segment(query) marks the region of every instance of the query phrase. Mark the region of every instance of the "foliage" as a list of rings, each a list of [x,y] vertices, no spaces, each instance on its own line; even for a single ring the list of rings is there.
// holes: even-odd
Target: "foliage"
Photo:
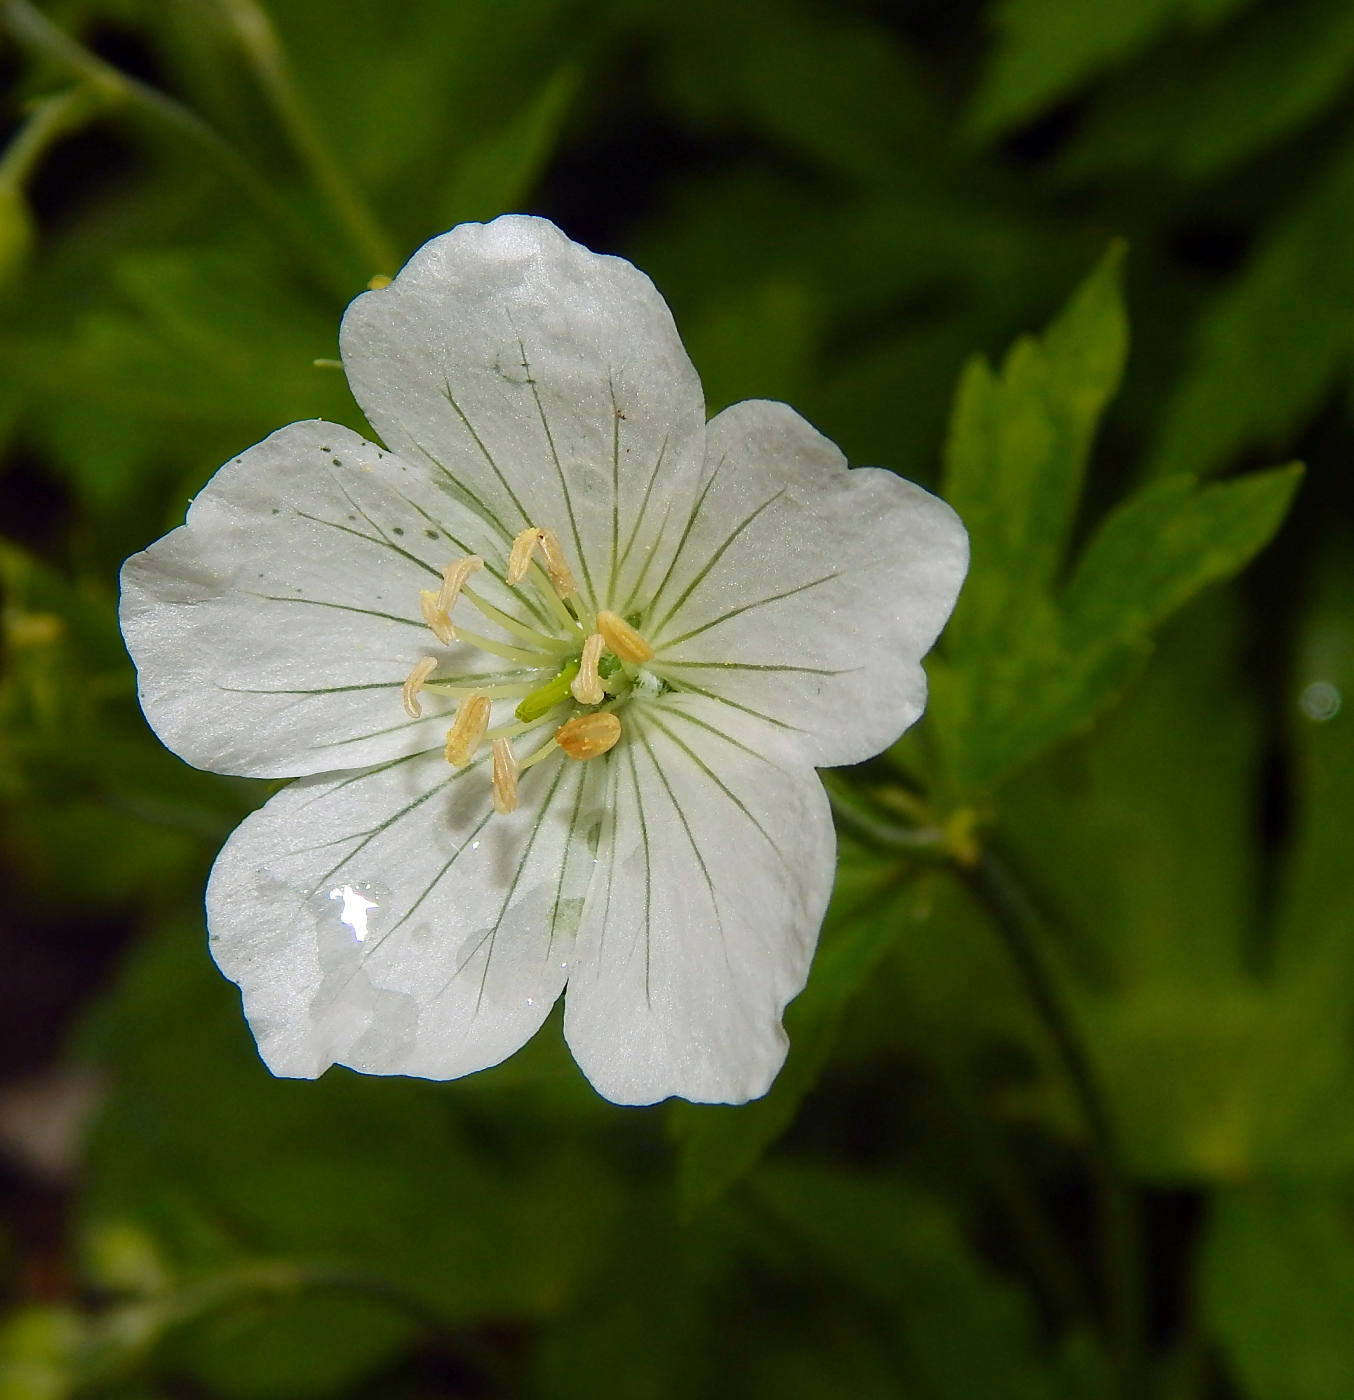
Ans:
[[[0,0],[9,141],[0,157],[0,561],[0,865],[23,942],[55,941],[66,923],[129,933],[118,967],[65,1045],[104,1085],[71,1200],[69,1239],[56,1283],[14,1267],[0,1336],[0,1398],[193,1394],[255,1400],[346,1395],[969,1397],[1322,1400],[1354,1394],[1354,884],[1354,504],[1348,491],[1354,330],[1354,24],[1344,0],[881,0],[410,0],[397,7],[340,0]],[[219,463],[284,422],[317,415],[366,431],[333,358],[343,305],[448,223],[510,209],[548,213],[586,243],[633,258],[670,298],[715,410],[744,397],[788,398],[859,462],[880,462],[945,493],[971,529],[973,572],[930,668],[928,716],[883,758],[827,777],[843,840],[837,890],[810,985],[787,1015],[792,1055],[771,1094],[750,1106],[621,1110],[593,1096],[564,1051],[557,1020],[504,1066],[450,1085],[331,1072],[315,1084],[272,1080],[205,948],[199,901],[212,854],[267,787],[189,771],[143,725],[113,616],[116,565],[169,526]]]

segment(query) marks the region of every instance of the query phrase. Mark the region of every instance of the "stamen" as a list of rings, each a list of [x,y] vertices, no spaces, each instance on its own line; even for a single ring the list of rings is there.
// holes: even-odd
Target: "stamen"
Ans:
[[[527,757],[518,761],[519,773],[523,771],[561,751],[553,735]]]
[[[559,727],[555,733],[555,742],[570,757],[577,760],[586,760],[600,756],[615,746],[621,735],[621,722],[614,713],[599,711],[575,717]]]
[[[644,663],[654,658],[655,650],[635,628],[614,612],[602,611],[597,614],[597,627],[609,650],[624,663],[635,665]]]
[[[443,612],[450,616],[461,589],[469,575],[484,568],[483,558],[475,555],[469,555],[447,566],[443,572],[443,584],[439,597],[439,604]]]
[[[562,598],[570,598],[578,593],[578,586],[573,576],[558,537],[554,531],[548,527],[540,530],[540,545],[547,571],[556,590]]]
[[[413,719],[422,717],[422,707],[416,696],[424,687],[425,683],[438,664],[437,659],[433,657],[425,657],[416,664],[404,682],[402,690],[402,701],[405,712]]]
[[[599,673],[599,664],[605,640],[600,633],[594,633],[584,642],[578,673],[572,682],[571,689],[573,696],[580,704],[593,705],[601,704],[605,695]]]
[[[420,606],[423,619],[431,629],[439,642],[445,645],[451,645],[456,638],[449,619],[440,608],[440,593],[429,590],[420,590]]]
[[[493,784],[494,804],[496,811],[505,816],[515,810],[518,804],[517,782],[519,770],[510,742],[507,738],[497,738],[492,741]]]
[[[511,546],[505,580],[508,585],[517,586],[527,574],[534,553],[541,541],[541,531],[535,527],[529,527],[518,533]]]
[[[558,639],[547,635],[518,621],[491,604],[468,586],[463,586],[462,593],[478,610],[505,630],[536,648],[561,654],[566,654],[573,650],[575,643]]]
[[[488,729],[492,702],[486,697],[477,693],[465,698],[459,705],[452,727],[448,732],[445,749],[445,757],[447,762],[458,768],[467,766],[472,760]]]
[[[525,578],[531,565],[534,554],[539,549],[554,589],[561,598],[571,597],[579,591],[557,535],[550,528],[528,527],[516,536],[510,551],[506,580],[509,585],[515,586]]]
[[[485,568],[481,556],[469,555],[448,565],[443,571],[443,582],[440,590],[435,594],[428,590],[421,591],[421,613],[440,642],[449,646],[457,636],[451,621],[451,614],[465,581],[471,573]]]

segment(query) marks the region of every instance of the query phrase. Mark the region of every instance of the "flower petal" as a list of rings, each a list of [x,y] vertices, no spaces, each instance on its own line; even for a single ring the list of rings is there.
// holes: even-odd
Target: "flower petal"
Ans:
[[[338,426],[316,421],[285,427],[220,470],[194,500],[185,525],[126,562],[122,576],[121,622],[126,643],[138,667],[142,709],[168,747],[199,767],[246,776],[294,776],[361,766],[436,747],[446,735],[448,703],[426,696],[424,719],[412,722],[401,709],[400,685],[422,656],[437,656],[440,676],[468,676],[503,669],[505,663],[464,645],[440,646],[419,615],[419,591],[438,587],[443,565],[486,544],[485,527],[418,469]],[[523,605],[491,579],[484,587],[507,610],[521,613]]]
[[[456,477],[467,503],[497,525],[504,546],[525,526],[549,526],[559,534],[592,607],[613,605],[644,568],[670,503],[681,514],[698,488],[704,449],[704,408],[700,385],[664,302],[648,278],[622,259],[591,253],[543,219],[506,215],[486,225],[465,224],[423,246],[389,287],[358,297],[345,314],[341,337],[344,365],[359,403],[387,443],[411,462],[430,463]]]
[[[563,987],[582,898],[592,866],[589,832],[599,821],[588,801],[586,764],[544,763],[522,777],[519,809],[508,817],[493,813],[487,761],[454,773],[438,756],[425,755],[361,773],[301,780],[279,793],[232,834],[213,868],[206,901],[213,953],[223,972],[241,985],[246,1012],[265,1061],[278,1076],[315,1077],[334,1062],[365,1072],[453,1078],[497,1063],[533,1035]]]
[[[674,1095],[701,1102],[742,1102],[767,1092],[788,1048],[780,1022],[785,1004],[802,989],[832,885],[836,845],[826,797],[815,773],[773,729],[699,696],[672,694],[649,706],[627,710],[625,738],[608,760],[608,813],[599,850],[597,875],[587,897],[566,999],[565,1035],[576,1059],[598,1091],[618,1103],[650,1103]]]
[[[838,449],[782,403],[748,401],[722,411],[708,426],[708,458],[713,468],[674,567],[663,580],[641,625],[659,655],[651,668],[678,686],[716,697],[731,711],[751,711],[796,739],[809,761],[820,767],[859,762],[883,749],[922,714],[927,684],[920,663],[952,609],[967,566],[967,536],[958,518],[945,502],[890,472],[869,468],[850,470]]]

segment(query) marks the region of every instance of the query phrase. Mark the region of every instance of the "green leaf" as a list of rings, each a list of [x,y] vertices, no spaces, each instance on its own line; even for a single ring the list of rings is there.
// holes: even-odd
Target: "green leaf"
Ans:
[[[981,135],[1000,132],[1029,119],[1107,68],[1136,54],[1166,29],[1185,23],[1215,23],[1255,0],[1100,0],[1088,4],[1081,0],[999,0],[993,11],[999,38],[984,81],[974,100],[970,124]]]
[[[0,1325],[0,1400],[64,1400],[73,1393],[80,1375],[80,1358],[87,1341],[86,1332],[80,1317],[72,1308],[51,1305],[25,1307],[12,1312]]]
[[[519,208],[536,184],[554,150],[582,78],[581,70],[570,64],[551,76],[532,99],[500,130],[472,145],[462,156],[443,201],[443,216],[447,228],[466,221],[483,221]]]
[[[1331,1400],[1354,1392],[1354,1238],[1354,1222],[1346,1201],[1326,1191],[1255,1187],[1224,1192],[1213,1204],[1203,1257],[1203,1295],[1207,1321],[1251,1400]]]
[[[8,362],[28,389],[36,432],[87,502],[99,510],[116,510],[145,488],[147,474],[191,471],[194,489],[231,454],[282,423],[316,416],[362,428],[363,423],[340,372],[316,367],[315,359],[334,355],[337,307],[307,295],[248,249],[198,249],[130,255],[117,264],[113,294],[82,316],[69,338],[0,344],[0,363]]]
[[[1049,727],[1075,723],[1071,710],[1093,714],[1113,697],[1136,658],[1148,648],[1152,631],[1205,585],[1235,575],[1272,537],[1284,519],[1302,477],[1302,466],[1293,464],[1202,489],[1191,478],[1178,478],[1147,487],[1105,518],[1084,551],[1062,602],[1066,625],[1066,650],[1077,672],[1063,716],[1050,709]]]
[[[1317,408],[1346,368],[1354,346],[1354,267],[1347,254],[1354,236],[1354,145],[1339,155],[1310,194],[1279,217],[1240,277],[1213,302],[1200,321],[1192,359],[1166,415],[1150,468],[1157,474],[1212,472],[1244,450],[1284,442]]]
[[[1277,918],[1275,964],[1280,976],[1298,978],[1314,974],[1328,983],[1334,978],[1347,986],[1354,975],[1354,954],[1348,934],[1354,923],[1354,881],[1350,880],[1349,837],[1354,828],[1354,543],[1347,535],[1335,535],[1322,553],[1300,639],[1292,683],[1286,692],[1300,816],[1284,880],[1284,895]]]
[[[750,1185],[760,1206],[804,1247],[809,1259],[825,1273],[828,1287],[846,1288],[886,1319],[899,1392],[952,1400],[981,1396],[989,1400],[1040,1400],[1070,1393],[1061,1383],[1059,1361],[1043,1352],[1029,1302],[1011,1285],[1000,1280],[973,1255],[952,1215],[933,1197],[901,1179],[863,1176],[806,1165],[779,1163],[761,1168]]]
[[[1093,436],[1102,412],[1118,386],[1127,350],[1128,331],[1121,290],[1122,244],[1113,246],[1041,338],[1023,337],[1013,346],[997,376],[980,357],[971,361],[959,383],[947,446],[943,494],[964,520],[972,543],[974,566],[946,635],[948,645],[959,653],[990,649],[1025,623],[1021,614],[1050,587],[1059,568],[1078,501]]]
[[[750,1170],[768,1147],[790,1126],[804,1097],[819,1079],[847,1004],[891,946],[903,921],[899,895],[889,892],[897,877],[873,864],[865,878],[866,888],[874,892],[865,910],[833,921],[825,932],[806,987],[786,1011],[785,1026],[791,1044],[786,1064],[765,1098],[740,1106],[675,1103],[669,1111],[669,1130],[679,1143],[678,1188],[681,1213],[689,1218],[710,1205]],[[838,901],[843,902],[843,882],[839,876]]]
[[[1066,586],[1064,554],[1098,417],[1117,384],[1127,342],[1114,249],[1041,340],[1019,340],[997,376],[979,359],[960,381],[948,452],[944,492],[971,530],[972,568],[938,656],[931,660],[933,725],[952,776],[963,787],[988,787],[1066,735],[1087,727],[1127,684],[1149,648],[1151,631],[1202,586],[1237,572],[1278,528],[1297,484],[1299,470],[1287,467],[1200,492],[1192,481],[1146,489],[1111,513],[1096,531]]]
[[[1063,174],[1080,177],[1154,165],[1193,180],[1230,166],[1290,133],[1341,98],[1354,60],[1354,14],[1345,0],[1292,0],[1282,5],[1262,6],[1220,36],[1186,42],[1175,36],[1105,87],[1059,166]]]
[[[211,964],[200,924],[185,921],[143,945],[83,1037],[83,1050],[114,1087],[88,1149],[80,1213],[88,1222],[132,1222],[157,1237],[176,1272],[189,1277],[264,1258],[354,1271],[395,1286],[447,1321],[536,1316],[562,1306],[570,1297],[613,1208],[608,1173],[585,1146],[545,1130],[537,1103],[567,1102],[567,1095],[541,1095],[495,1082],[493,1070],[466,1088],[332,1070],[317,1082],[274,1079],[260,1063],[239,1010],[238,994]],[[479,1094],[495,1111],[461,1109]],[[486,1138],[470,1126],[497,1123]]]

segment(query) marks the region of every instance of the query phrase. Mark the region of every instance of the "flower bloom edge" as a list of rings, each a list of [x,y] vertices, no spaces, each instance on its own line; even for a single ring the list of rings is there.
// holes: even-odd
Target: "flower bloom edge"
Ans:
[[[368,1072],[451,1078],[500,1062],[534,1033],[566,987],[565,1039],[594,1086],[616,1102],[743,1101],[766,1092],[786,1054],[782,1010],[803,986],[832,884],[836,843],[817,768],[860,761],[890,744],[923,711],[925,655],[952,607],[968,563],[963,528],[944,502],[884,470],[856,468],[786,405],[750,400],[705,421],[701,389],[661,296],[630,264],[581,249],[544,220],[508,215],[487,225],[464,225],[424,246],[389,287],[360,296],[343,319],[342,350],[352,389],[384,447],[328,422],[293,423],[227,464],[197,496],[183,525],[124,566],[122,620],[147,718],[167,745],[195,766],[246,776],[297,779],[242,824],[220,853],[207,892],[212,954],[240,987],[261,1054],[276,1074],[313,1078],[334,1062]]]

